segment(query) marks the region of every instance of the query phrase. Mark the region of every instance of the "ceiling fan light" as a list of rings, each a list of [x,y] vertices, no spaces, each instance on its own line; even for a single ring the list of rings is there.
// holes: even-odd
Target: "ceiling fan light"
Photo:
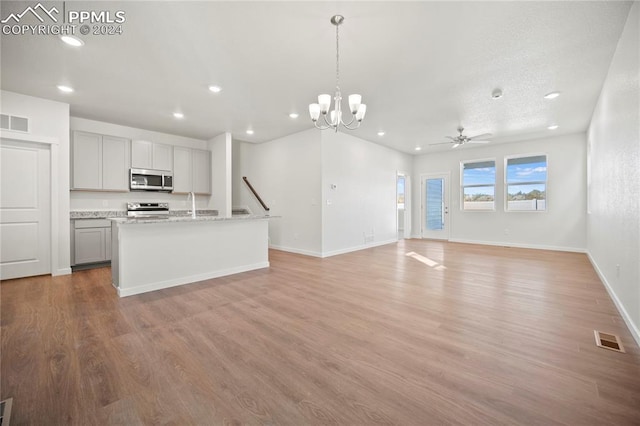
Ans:
[[[331,95],[327,94],[322,94],[318,96],[318,103],[320,107],[320,110],[322,114],[326,114],[329,110],[331,103]]]
[[[358,111],[359,108],[361,104],[361,95],[357,94],[352,94],[351,96],[350,94],[348,99],[351,112],[351,113],[355,115]]]
[[[357,117],[355,117],[358,122],[360,122],[363,120],[366,113],[366,104],[361,104],[357,111],[356,116]]]
[[[318,120],[320,113],[320,105],[316,103],[313,103],[309,105],[309,111],[311,119],[315,122]]]

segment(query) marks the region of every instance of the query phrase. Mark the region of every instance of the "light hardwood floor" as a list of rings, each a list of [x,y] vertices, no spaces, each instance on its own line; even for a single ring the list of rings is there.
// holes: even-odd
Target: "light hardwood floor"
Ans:
[[[369,425],[374,424],[428,425],[457,424],[640,425],[640,352],[585,255],[579,254],[413,240],[325,259],[270,251],[271,268],[121,299],[110,285],[110,268],[81,271],[69,276],[32,278],[6,281],[1,284],[1,397],[14,397],[12,419],[17,424],[125,424],[271,424],[294,425],[319,424]],[[594,346],[593,329],[619,334],[628,353],[617,353]]]

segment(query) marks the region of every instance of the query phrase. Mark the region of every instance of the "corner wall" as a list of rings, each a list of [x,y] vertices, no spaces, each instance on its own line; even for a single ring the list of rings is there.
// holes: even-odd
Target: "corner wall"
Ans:
[[[421,191],[420,174],[450,172],[450,241],[584,252],[586,247],[586,134],[573,134],[529,141],[452,150],[415,157],[413,168],[413,236],[419,238],[421,226]],[[506,212],[504,206],[504,160],[507,155],[547,154],[548,181],[547,188],[547,212]],[[496,211],[461,211],[461,191],[460,162],[479,159],[496,159]]]
[[[620,39],[594,113],[588,133],[590,171],[588,188],[589,212],[587,217],[588,251],[590,259],[639,345],[640,343],[640,105],[639,59],[640,45],[640,3],[635,2],[631,8],[627,22]]]
[[[396,198],[397,184],[397,171],[403,171],[410,175],[412,166],[412,156],[364,140],[346,133],[328,131],[322,133],[322,252],[324,257],[397,241],[397,202]]]
[[[321,165],[320,132],[316,129],[312,129],[264,143],[256,144],[237,141],[233,141],[234,164],[239,170],[233,173],[233,205],[248,206],[254,214],[263,214],[264,210],[242,180],[241,176],[246,176],[270,209],[270,216],[280,216],[269,220],[269,230],[270,246],[277,249],[315,256],[322,256],[322,222]]]

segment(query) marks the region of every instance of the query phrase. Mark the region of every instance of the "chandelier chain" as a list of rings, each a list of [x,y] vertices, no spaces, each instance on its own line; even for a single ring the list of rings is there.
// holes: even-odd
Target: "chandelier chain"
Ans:
[[[340,78],[339,71],[339,25],[336,25],[336,87],[340,88],[339,87],[339,76]]]

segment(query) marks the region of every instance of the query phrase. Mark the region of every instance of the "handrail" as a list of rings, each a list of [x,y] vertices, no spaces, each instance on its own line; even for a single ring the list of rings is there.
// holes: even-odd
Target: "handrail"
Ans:
[[[267,206],[253,187],[246,176],[241,177],[245,182],[251,191],[263,208],[264,210],[268,212],[270,210],[268,206]]]

